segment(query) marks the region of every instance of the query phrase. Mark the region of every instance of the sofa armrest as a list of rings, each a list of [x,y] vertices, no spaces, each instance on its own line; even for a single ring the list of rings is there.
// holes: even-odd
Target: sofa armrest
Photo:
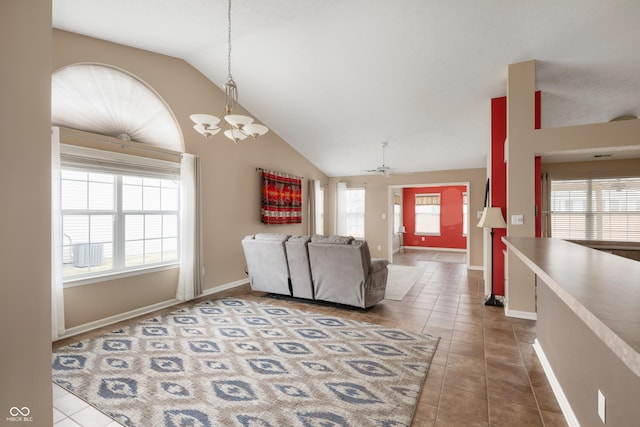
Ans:
[[[389,261],[385,259],[372,259],[371,262],[371,273],[374,274],[378,271],[388,267]]]

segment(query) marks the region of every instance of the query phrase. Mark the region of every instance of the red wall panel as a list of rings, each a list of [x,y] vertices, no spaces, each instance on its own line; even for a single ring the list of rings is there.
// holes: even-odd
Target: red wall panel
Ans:
[[[507,97],[493,98],[491,104],[492,112],[491,155],[490,200],[489,204],[494,207],[498,207],[502,208],[502,213],[506,221],[506,207],[507,187],[506,164],[504,161],[504,145],[507,135]],[[493,244],[493,265],[494,293],[497,295],[504,295],[504,254],[505,246],[501,238],[506,235],[506,229],[494,229]]]
[[[463,214],[462,210],[463,194],[468,189],[464,186],[434,186],[403,189],[403,225],[405,226],[404,245],[409,246],[431,247],[436,248],[466,249],[467,245],[466,236],[463,235]],[[441,193],[440,228],[440,236],[420,235],[415,234],[415,194],[426,194]]]
[[[490,191],[491,195],[490,204],[494,207],[501,207],[503,215],[508,223],[506,208],[507,185],[506,166],[504,159],[504,143],[507,136],[507,97],[491,99],[491,120],[492,124],[491,137],[491,168]],[[506,235],[506,229],[495,229],[493,243],[494,291],[496,295],[504,295],[504,254],[505,246],[501,238]],[[535,183],[535,198],[533,202],[540,206],[541,196],[540,159],[536,158],[535,163],[536,176]],[[541,91],[535,91],[535,110],[534,125],[535,129],[541,129]],[[536,223],[536,237],[540,231],[540,208],[535,219]]]
[[[541,161],[541,157],[536,155],[535,160],[535,202],[535,237],[542,237],[542,182]]]

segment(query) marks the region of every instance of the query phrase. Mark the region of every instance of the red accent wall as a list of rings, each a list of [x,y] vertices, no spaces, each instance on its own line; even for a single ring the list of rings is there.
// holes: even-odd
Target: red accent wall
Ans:
[[[507,97],[501,97],[492,99],[491,106],[492,113],[491,118],[492,122],[491,143],[491,166],[490,189],[491,198],[489,204],[494,207],[501,207],[503,215],[507,221],[506,212],[507,183],[506,170],[506,164],[504,161],[504,145],[507,135]],[[496,295],[504,295],[504,254],[505,246],[501,238],[506,235],[506,229],[495,229],[493,239],[493,267],[494,291]]]
[[[506,166],[504,159],[504,145],[507,135],[507,97],[491,99],[491,120],[492,124],[491,137],[491,166],[490,191],[491,195],[490,204],[494,207],[501,207],[503,215],[508,224],[506,208],[507,185]],[[504,295],[504,254],[505,246],[501,238],[506,235],[506,229],[495,229],[493,243],[494,289],[495,295]],[[532,202],[541,207],[541,192],[540,157],[535,159],[535,198]],[[541,129],[541,91],[535,91],[535,112],[534,123],[535,129]],[[541,223],[540,208],[535,219],[537,237],[541,231]]]
[[[466,249],[467,245],[467,240],[463,233],[463,216],[462,207],[463,199],[462,194],[467,191],[466,186],[434,186],[414,188],[403,188],[403,224],[405,227],[405,232],[403,244],[406,246],[414,246],[440,248]],[[415,198],[416,194],[425,194],[427,193],[440,193],[441,197],[440,226],[441,235],[437,236],[415,235]]]
[[[534,182],[535,188],[535,203],[536,207],[535,228],[535,237],[542,237],[542,184],[541,161],[541,156],[535,156],[535,178]],[[541,129],[541,92],[536,90],[535,97],[535,124],[534,122],[535,129]]]
[[[542,182],[541,161],[541,157],[536,155],[535,160],[535,182],[534,180],[535,188],[535,237],[542,237],[542,214],[541,216],[542,208]]]

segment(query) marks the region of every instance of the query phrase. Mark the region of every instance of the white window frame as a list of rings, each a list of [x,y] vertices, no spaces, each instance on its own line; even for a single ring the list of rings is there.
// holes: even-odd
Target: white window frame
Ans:
[[[393,233],[397,235],[402,232],[402,196],[399,194],[393,194]]]
[[[134,156],[119,153],[76,146],[61,144],[61,158],[62,170],[73,170],[91,173],[103,173],[115,176],[114,191],[114,209],[107,211],[95,211],[87,209],[62,209],[62,222],[65,215],[79,215],[106,214],[113,215],[114,222],[112,243],[113,247],[112,269],[101,271],[89,271],[84,274],[63,277],[64,287],[70,287],[100,282],[135,275],[179,267],[180,240],[179,229],[180,214],[179,203],[179,184],[176,188],[178,192],[178,204],[175,209],[139,210],[131,210],[127,211],[123,210],[122,189],[124,176],[170,180],[179,182],[179,163],[170,162],[151,158]],[[125,266],[125,218],[132,215],[166,215],[175,216],[177,230],[175,235],[177,250],[175,258],[158,262]]]
[[[415,217],[415,235],[433,236],[437,236],[441,235],[441,193],[425,193],[423,194],[416,194],[415,197],[414,207],[415,207],[414,213]],[[419,221],[420,216],[434,217],[433,223],[437,223],[437,231],[435,228],[431,229],[420,229],[418,224],[424,221]],[[418,204],[421,197],[435,199],[439,202],[436,204]],[[424,208],[425,212],[419,212],[419,206],[427,206],[431,208]],[[434,219],[437,218],[437,221]]]
[[[346,209],[347,217],[347,235],[351,236],[357,239],[365,239],[365,232],[366,226],[365,217],[366,191],[365,187],[349,187],[347,190],[347,205]],[[354,203],[351,197],[357,193],[362,193],[362,201],[361,206]],[[357,224],[362,223],[362,228]]]
[[[363,186],[357,186],[349,187],[345,182],[338,182],[336,188],[336,234],[350,236],[359,239],[365,239],[365,235],[366,224],[365,220],[366,188]],[[362,203],[357,205],[353,203],[353,195],[357,192],[362,192]],[[361,227],[354,223],[362,223]]]
[[[314,207],[314,211],[313,213],[315,221],[315,228],[312,232],[320,235],[324,235],[324,208],[325,205],[324,200],[325,194],[325,190],[320,184],[320,180],[313,180]]]
[[[640,177],[610,177],[604,178],[561,179],[551,178],[549,197],[550,215],[550,236],[574,240],[607,241],[640,241]]]
[[[468,192],[466,191],[462,193],[462,203],[463,225],[463,230],[462,235],[466,237],[468,234],[468,228],[469,222],[468,215],[469,211],[468,196]]]

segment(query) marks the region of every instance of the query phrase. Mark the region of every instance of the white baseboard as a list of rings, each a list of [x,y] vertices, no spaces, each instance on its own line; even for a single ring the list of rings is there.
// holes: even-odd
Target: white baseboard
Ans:
[[[527,312],[523,311],[511,310],[508,307],[508,305],[505,305],[505,316],[529,320],[537,320],[537,313],[533,312]]]
[[[222,292],[228,290],[229,290],[242,285],[249,284],[249,279],[245,278],[240,280],[228,283],[220,286],[218,286],[204,290],[200,296],[207,296]]]
[[[57,337],[54,341],[67,338],[99,328],[107,326],[139,316],[176,305],[183,302],[175,299],[170,300],[154,304],[102,319],[67,329],[64,334]],[[240,280],[204,290],[202,294],[197,297],[207,296],[211,295],[241,286],[249,283],[248,278]]]
[[[403,246],[403,248],[413,249],[418,250],[431,251],[452,252],[456,252],[463,253],[467,251],[467,249],[449,248],[430,247],[418,246]]]
[[[170,300],[133,310],[123,313],[105,318],[74,327],[66,329],[64,334],[60,335],[55,341],[73,336],[122,321],[126,320],[158,310],[173,306],[181,302],[176,299]]]
[[[482,266],[476,266],[468,265],[467,268],[469,270],[473,270],[484,271],[484,267]]]
[[[542,366],[563,414],[567,423],[571,427],[580,427],[580,425],[560,384],[557,379],[541,346],[540,345],[538,340],[536,339],[533,345],[534,350]]]

